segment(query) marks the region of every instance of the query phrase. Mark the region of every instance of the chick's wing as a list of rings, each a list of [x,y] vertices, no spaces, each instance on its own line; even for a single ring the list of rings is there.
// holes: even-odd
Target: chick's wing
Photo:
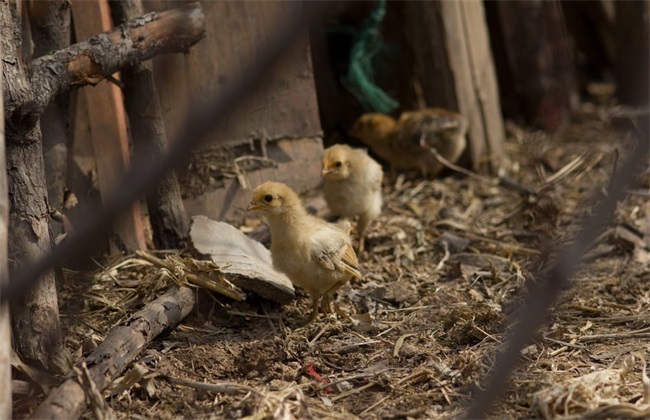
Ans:
[[[398,122],[397,137],[398,141],[405,146],[410,143],[413,147],[418,147],[423,143],[430,147],[438,147],[441,142],[449,141],[458,133],[466,131],[466,123],[463,117],[455,113],[437,109],[426,109],[426,110],[411,112],[404,112],[400,117]]]
[[[383,171],[380,165],[373,161],[369,163],[367,171],[368,175],[368,180],[372,190],[377,191],[381,190],[382,183],[383,177]]]
[[[321,264],[325,268],[332,271],[337,271],[346,273],[360,279],[362,277],[358,267],[358,262],[357,257],[350,243],[346,239],[344,233],[335,227],[326,226],[314,233],[311,238],[311,250],[313,258]]]
[[[360,173],[364,181],[365,186],[373,191],[376,191],[381,188],[383,176],[383,171],[381,165],[378,163],[368,155],[367,150],[363,149],[356,149],[354,152],[352,161],[355,165],[353,167],[355,171]]]

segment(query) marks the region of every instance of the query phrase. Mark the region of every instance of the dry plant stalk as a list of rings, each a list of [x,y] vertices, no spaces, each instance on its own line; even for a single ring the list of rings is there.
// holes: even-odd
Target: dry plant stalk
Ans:
[[[646,418],[650,413],[650,404],[646,398],[639,399],[635,404],[625,402],[624,398],[621,394],[622,389],[631,374],[631,369],[638,359],[642,364],[643,371],[642,375],[643,391],[644,395],[648,392],[645,357],[641,353],[636,353],[627,359],[620,369],[610,368],[594,372],[556,384],[536,392],[533,396],[532,407],[546,419],[613,418]]]
[[[209,261],[203,261],[186,258],[182,259],[178,256],[169,256],[164,260],[158,258],[144,251],[136,251],[136,256],[151,263],[156,266],[166,269],[176,278],[182,282],[186,282],[192,285],[201,287],[214,292],[221,294],[237,301],[244,301],[247,295],[240,289],[225,278],[220,272],[217,265]]]

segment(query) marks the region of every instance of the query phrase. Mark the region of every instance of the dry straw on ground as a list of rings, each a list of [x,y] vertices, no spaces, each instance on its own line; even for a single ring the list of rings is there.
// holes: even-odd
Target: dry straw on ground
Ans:
[[[602,185],[615,169],[618,155],[626,151],[624,138],[592,114],[553,136],[509,127],[507,178],[501,181],[453,174],[433,181],[387,176],[384,213],[368,232],[367,251],[361,257],[364,279],[343,287],[335,300],[344,316],[326,318],[306,326],[302,324],[310,300],[302,293],[288,305],[278,305],[249,294],[243,300],[197,289],[198,306],[182,325],[156,341],[105,395],[118,418],[197,418],[450,418],[458,416],[490,366],[505,337],[507,315],[513,311],[542,256],[552,259],[544,244],[572,240],[575,218],[590,207],[582,203],[594,185]],[[614,225],[599,240],[573,284],[553,310],[549,324],[522,354],[525,363],[516,371],[506,399],[497,407],[496,417],[594,418],[648,416],[647,378],[644,374],[650,330],[650,286],[646,281],[649,269],[650,210],[647,172],[619,207]],[[68,273],[62,296],[67,345],[77,358],[94,347],[111,328],[168,287],[196,269],[219,272],[179,255],[152,266],[152,259],[133,256],[101,269],[90,283],[74,281],[75,277],[88,277],[88,273]],[[17,399],[19,414],[30,409],[32,397]],[[237,289],[219,280],[220,285],[239,297]]]

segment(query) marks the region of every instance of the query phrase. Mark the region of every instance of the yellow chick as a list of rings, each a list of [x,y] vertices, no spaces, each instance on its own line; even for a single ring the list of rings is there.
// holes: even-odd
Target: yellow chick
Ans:
[[[365,143],[379,156],[389,162],[394,169],[419,170],[423,176],[434,177],[445,167],[429,149],[435,149],[439,154],[450,162],[455,163],[462,154],[466,147],[466,141],[467,123],[466,119],[457,113],[438,108],[431,108],[422,110],[405,112],[396,120],[384,114],[374,113],[362,115],[355,123],[351,129],[350,134]]]
[[[288,276],[292,283],[308,292],[313,302],[310,322],[317,317],[319,301],[322,313],[331,313],[330,305],[334,293],[353,277],[361,279],[357,257],[344,226],[338,226],[308,214],[296,193],[284,183],[267,182],[254,189],[252,200],[248,206],[247,211],[260,210],[266,218],[271,232],[271,254],[274,267]]]
[[[326,149],[323,154],[322,161],[322,175],[325,180],[325,200],[333,214],[343,217],[359,217],[357,225],[357,232],[359,239],[358,251],[361,252],[364,248],[364,232],[369,223],[380,215],[383,201],[381,187],[383,176],[383,171],[380,164],[370,157],[365,150],[355,148],[342,144],[336,144]]]

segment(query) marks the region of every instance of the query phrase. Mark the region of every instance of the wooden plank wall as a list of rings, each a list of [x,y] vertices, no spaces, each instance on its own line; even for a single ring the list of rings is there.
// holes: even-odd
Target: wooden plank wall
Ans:
[[[268,140],[267,156],[276,160],[279,166],[256,175],[249,174],[251,187],[264,180],[285,181],[300,191],[316,186],[320,179],[321,130],[307,34],[305,34],[271,76],[269,83],[209,137],[206,147],[246,143],[252,140]],[[206,37],[184,55],[171,55],[154,58],[154,66],[167,132],[171,141],[181,128],[185,112],[208,103],[246,66],[250,51],[255,55],[265,43],[275,25],[281,24],[288,11],[302,7],[300,3],[275,1],[255,2],[201,1],[206,17]],[[217,220],[239,220],[251,192],[243,189],[236,179],[225,181],[223,187],[184,201],[189,215],[202,214]],[[145,1],[145,8],[149,11],[166,9],[174,6],[176,1]],[[261,142],[252,141],[254,149],[249,154],[260,156],[265,152],[256,146]],[[278,139],[296,139],[289,142],[278,142]]]
[[[568,35],[560,1],[554,0],[532,2],[508,1],[488,3],[488,7],[494,7],[493,32],[500,34],[500,45],[504,61],[500,67],[503,72],[501,95],[509,106],[511,114],[524,117],[525,122],[553,131],[559,128],[568,121],[572,110],[576,109],[579,101],[578,86],[573,56],[572,42]]]
[[[130,161],[130,156],[126,122],[121,91],[118,87],[107,81],[102,81],[97,86],[84,88],[79,94],[85,96],[85,104],[88,114],[88,122],[90,129],[90,137],[96,156],[102,156],[97,161],[97,173],[100,190],[105,194],[115,193],[117,176],[125,171]],[[75,0],[72,5],[72,9],[75,33],[78,40],[83,40],[99,33],[112,29],[112,25],[107,0],[84,1]],[[112,251],[146,249],[143,220],[139,202],[135,202],[115,223],[114,228],[119,237],[118,244],[111,240]],[[88,141],[88,137],[75,137],[75,142]]]

